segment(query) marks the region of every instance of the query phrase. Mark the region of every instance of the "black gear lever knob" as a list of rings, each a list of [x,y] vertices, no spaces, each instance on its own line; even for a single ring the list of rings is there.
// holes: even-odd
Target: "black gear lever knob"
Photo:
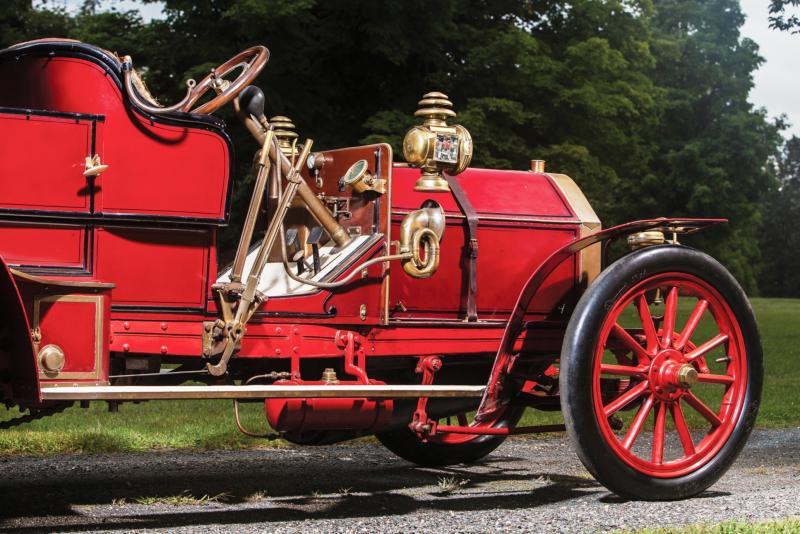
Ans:
[[[265,95],[261,89],[253,85],[249,85],[240,93],[239,98],[240,105],[242,110],[255,117],[261,122],[263,123],[265,104]]]

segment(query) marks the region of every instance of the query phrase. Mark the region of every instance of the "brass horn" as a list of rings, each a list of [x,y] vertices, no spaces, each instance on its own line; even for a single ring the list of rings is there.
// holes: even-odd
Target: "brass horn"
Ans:
[[[399,253],[411,255],[402,261],[402,265],[405,272],[414,278],[427,278],[433,275],[438,268],[440,256],[440,244],[445,228],[445,213],[439,204],[432,201],[426,201],[421,208],[410,213],[403,219],[400,229],[400,242]]]

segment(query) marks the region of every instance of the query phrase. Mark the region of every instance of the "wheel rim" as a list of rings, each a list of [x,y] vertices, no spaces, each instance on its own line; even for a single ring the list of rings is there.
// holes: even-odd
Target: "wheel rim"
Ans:
[[[731,435],[742,409],[747,384],[746,353],[742,332],[734,314],[717,290],[700,278],[684,273],[664,273],[638,282],[614,302],[602,327],[593,362],[593,404],[600,432],[617,456],[632,468],[648,476],[663,478],[679,477],[696,470],[713,458]],[[663,296],[663,315],[657,315],[659,305],[648,302],[659,294]],[[644,435],[645,428],[652,428],[652,436]],[[703,339],[699,344],[692,339]]]

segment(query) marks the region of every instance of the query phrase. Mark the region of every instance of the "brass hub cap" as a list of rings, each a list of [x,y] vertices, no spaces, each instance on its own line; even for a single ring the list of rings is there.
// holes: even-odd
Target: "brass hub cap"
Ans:
[[[698,372],[693,366],[685,361],[685,355],[680,351],[672,349],[664,349],[658,353],[651,363],[649,372],[650,386],[654,394],[663,400],[674,400],[680,397],[698,382]]]
[[[679,368],[678,373],[678,386],[684,389],[689,389],[697,383],[698,379],[698,373],[695,368],[688,364],[684,364]]]

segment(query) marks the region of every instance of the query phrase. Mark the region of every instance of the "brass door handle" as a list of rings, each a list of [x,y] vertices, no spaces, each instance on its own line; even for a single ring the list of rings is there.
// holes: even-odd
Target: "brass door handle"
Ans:
[[[95,154],[93,157],[89,157],[85,158],[85,170],[82,174],[86,177],[94,177],[98,176],[104,172],[109,168],[110,165],[102,164],[99,154]]]

